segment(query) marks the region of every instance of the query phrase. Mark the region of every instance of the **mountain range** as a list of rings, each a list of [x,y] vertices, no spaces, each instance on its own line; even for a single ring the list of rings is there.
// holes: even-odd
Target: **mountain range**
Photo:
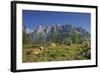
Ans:
[[[25,31],[29,37],[32,42],[36,43],[51,42],[56,42],[61,43],[62,42],[69,41],[75,43],[80,42],[86,40],[90,40],[90,33],[81,27],[79,27],[69,24],[52,24],[48,26],[39,25],[33,30],[27,29],[29,28],[25,28],[24,27]]]

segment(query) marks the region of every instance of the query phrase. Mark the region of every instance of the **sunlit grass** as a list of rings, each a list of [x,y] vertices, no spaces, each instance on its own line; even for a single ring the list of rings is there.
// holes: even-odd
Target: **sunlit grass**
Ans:
[[[42,50],[43,52],[37,55],[29,54],[27,54],[27,52],[32,51],[33,48],[32,47],[28,48],[23,48],[23,56],[21,57],[23,57],[22,61],[23,59],[23,62],[39,62],[54,61],[59,61],[74,60],[84,60],[89,59],[81,54],[84,50],[84,48],[79,47],[82,45],[77,44],[73,44],[69,46],[63,45],[59,45],[55,47],[49,46],[46,47]]]

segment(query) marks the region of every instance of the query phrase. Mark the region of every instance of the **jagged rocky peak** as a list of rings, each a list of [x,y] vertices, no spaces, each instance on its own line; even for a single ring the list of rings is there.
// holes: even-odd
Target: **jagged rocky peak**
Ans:
[[[70,24],[52,24],[47,26],[39,25],[35,30],[35,32],[39,33],[43,33],[56,32],[68,32],[75,31],[78,32],[84,33],[88,32],[81,27],[77,27],[73,25],[73,26]]]
[[[49,33],[52,27],[49,25],[50,26],[46,26],[45,31],[45,33]]]
[[[44,33],[44,30],[45,28],[42,24],[38,26],[35,30],[35,32],[40,33]]]
[[[54,39],[58,39],[58,37],[60,41],[64,41],[65,38],[70,38],[72,41],[72,37],[75,36],[73,35],[78,36],[79,40],[80,38],[84,39],[88,39],[90,37],[90,33],[89,33],[84,29],[82,27],[78,27],[70,24],[51,24],[47,26],[42,25],[38,25],[37,28],[34,29],[30,36],[30,38],[33,42],[39,40],[40,40],[41,37],[41,41],[46,41],[50,42],[51,40],[54,41]]]
[[[41,24],[37,26],[38,27],[33,30],[26,28],[26,32],[29,33],[29,32],[32,33],[30,32],[39,33],[48,34],[54,32],[64,33],[65,32],[71,33],[75,32],[79,34],[89,33],[87,31],[81,27],[78,27],[74,25],[68,24],[53,24],[46,26],[44,26]]]

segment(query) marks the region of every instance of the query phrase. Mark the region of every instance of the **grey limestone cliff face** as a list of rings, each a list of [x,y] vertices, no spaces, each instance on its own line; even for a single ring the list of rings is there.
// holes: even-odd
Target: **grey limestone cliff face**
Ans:
[[[62,41],[66,38],[67,39],[68,38],[69,40],[69,37],[72,41],[72,38],[70,37],[76,36],[78,36],[74,38],[77,38],[85,40],[89,40],[90,36],[90,33],[86,31],[86,30],[81,27],[79,27],[69,24],[52,24],[48,26],[46,26],[40,25],[32,31],[33,30],[29,31],[30,30],[26,31],[29,33],[30,37],[29,38],[33,41],[39,41],[43,42],[44,41],[48,41],[48,43],[51,39],[53,42],[54,39]]]

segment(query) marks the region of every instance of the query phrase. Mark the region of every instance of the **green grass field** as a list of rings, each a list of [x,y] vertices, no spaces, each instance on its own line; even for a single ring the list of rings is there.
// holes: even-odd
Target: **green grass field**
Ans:
[[[22,59],[24,63],[33,62],[40,62],[55,61],[60,61],[75,60],[85,60],[90,59],[90,52],[89,53],[88,52],[87,48],[82,48],[80,43],[80,45],[78,44],[73,44],[69,46],[67,46],[63,44],[61,45],[59,45],[55,47],[49,46],[45,46],[45,48],[41,51],[43,52],[37,55],[31,54],[32,53],[28,54],[27,55],[28,52],[33,50],[32,46],[27,48],[24,47],[23,50],[22,55],[23,53],[22,58],[24,59]],[[88,55],[86,54],[83,53],[87,53],[89,54]],[[90,49],[88,50],[90,51]]]

